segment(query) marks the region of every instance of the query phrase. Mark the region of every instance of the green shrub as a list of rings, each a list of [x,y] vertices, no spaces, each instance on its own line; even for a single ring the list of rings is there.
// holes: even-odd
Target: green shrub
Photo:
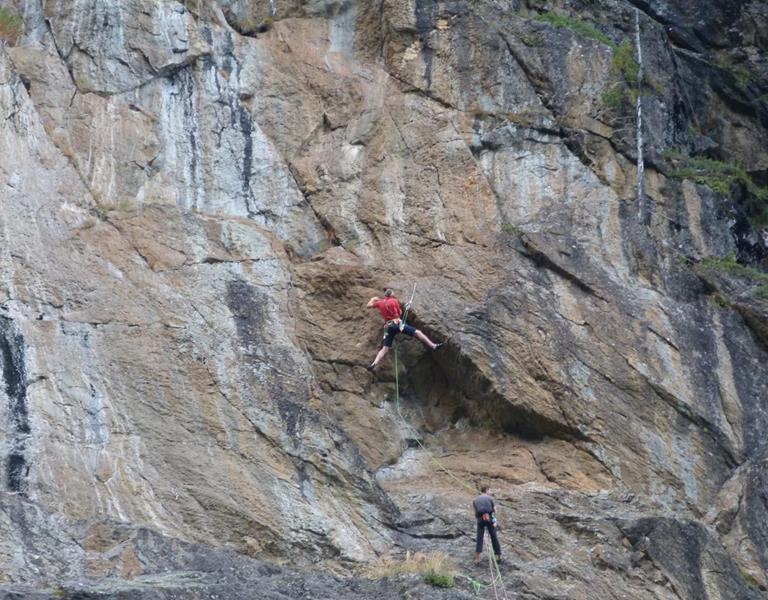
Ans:
[[[637,84],[639,79],[640,70],[640,66],[634,57],[634,48],[629,40],[625,40],[618,46],[614,46],[614,52],[612,62],[612,69],[615,74],[621,75],[626,83],[631,84]]]
[[[612,72],[619,80],[615,87],[603,94],[603,100],[609,108],[630,110],[635,107],[640,93],[638,86],[640,75],[640,66],[634,57],[634,49],[629,40],[625,40],[620,45],[615,46],[612,61]]]
[[[746,267],[737,262],[736,255],[735,253],[731,253],[723,257],[708,257],[703,259],[698,263],[701,268],[708,269],[712,269],[730,272],[737,272]]]
[[[748,295],[754,298],[763,299],[768,299],[768,274],[752,267],[738,263],[735,254],[732,253],[724,257],[709,257],[704,259],[699,262],[696,268],[705,271],[717,271],[744,278],[749,279],[751,284]],[[713,295],[713,299],[719,306],[726,307],[730,305],[731,301],[727,296],[721,293],[718,293]]]
[[[685,156],[680,150],[673,148],[667,148],[662,151],[662,156],[667,160],[680,160],[685,158]],[[690,130],[688,135],[691,135]]]
[[[602,94],[602,100],[605,106],[616,111],[628,111],[635,107],[640,91],[638,85],[640,81],[640,66],[634,57],[634,48],[629,40],[624,40],[620,45],[612,44],[613,52],[611,71],[617,80],[612,87]]]
[[[706,186],[719,193],[725,195],[729,195],[731,190],[731,185],[734,179],[732,174],[725,170],[717,169],[709,169],[703,164],[701,160],[697,160],[695,165],[692,161],[680,167],[671,174],[674,179],[682,180],[687,179]]]
[[[622,89],[613,88],[605,91],[602,95],[603,104],[609,108],[616,109],[620,109],[624,104],[627,99],[626,95]]]
[[[728,299],[719,293],[715,293],[712,297],[712,301],[717,305],[722,308],[729,308],[729,303]]]
[[[742,66],[736,66],[731,69],[732,74],[734,75],[740,87],[745,88],[752,82],[754,76],[752,72],[748,69]]]
[[[535,16],[534,20],[547,23],[558,28],[568,28],[582,36],[589,38],[611,47],[613,51],[612,66],[612,71],[618,80],[612,87],[603,93],[602,100],[606,107],[616,110],[626,109],[635,105],[640,91],[634,88],[640,83],[640,66],[634,57],[634,49],[630,40],[624,40],[621,44],[617,44],[594,25],[586,21],[558,13],[548,12]]]
[[[501,227],[502,232],[509,234],[519,235],[522,234],[522,231],[518,225],[511,223],[504,223]]]
[[[735,254],[732,253],[724,257],[709,257],[700,261],[698,265],[699,269],[719,271],[747,278],[754,280],[760,284],[758,290],[768,284],[768,274],[749,266],[738,263]]]
[[[646,91],[655,91],[659,85],[640,81],[640,66],[634,57],[634,47],[630,40],[625,40],[618,44],[591,23],[586,21],[558,13],[546,12],[535,16],[534,20],[547,23],[557,28],[567,28],[584,37],[592,39],[608,46],[613,50],[612,71],[618,80],[602,94],[602,100],[605,106],[616,111],[627,110],[635,106],[638,96],[641,92],[639,88],[641,83]]]
[[[716,57],[715,64],[717,67],[726,71],[733,75],[739,87],[746,88],[754,79],[754,75],[751,70],[740,64],[736,64],[736,59],[732,54],[722,53]]]
[[[557,28],[567,28],[583,36],[615,48],[615,43],[605,34],[592,24],[586,21],[558,13],[551,12],[547,12],[534,17],[534,20],[547,23]]]
[[[10,45],[15,45],[22,33],[22,17],[17,11],[12,8],[6,7],[0,7],[0,39],[5,41]]]
[[[744,581],[748,587],[755,590],[760,589],[760,582],[750,573],[745,569],[741,567],[740,573]]]
[[[665,151],[665,158],[676,163],[676,169],[670,174],[671,178],[679,180],[687,179],[708,187],[714,191],[726,196],[731,195],[734,184],[741,186],[749,195],[743,207],[754,228],[761,229],[768,227],[768,186],[761,186],[756,183],[743,167],[737,164],[724,162],[701,157],[687,157],[673,150]]]
[[[424,581],[432,586],[446,588],[452,588],[455,584],[455,577],[453,573],[447,572],[442,572],[430,571],[425,574]]]

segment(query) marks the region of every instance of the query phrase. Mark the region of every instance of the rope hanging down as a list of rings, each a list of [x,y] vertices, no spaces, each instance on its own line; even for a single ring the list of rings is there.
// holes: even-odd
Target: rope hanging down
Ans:
[[[414,284],[411,296],[405,306],[405,310],[399,327],[401,332],[402,332],[405,326],[410,308],[414,298],[415,294],[416,286],[416,282]]]
[[[454,474],[437,459],[430,450],[423,445],[416,430],[407,420],[402,412],[400,400],[399,385],[399,371],[398,350],[396,345],[394,351],[394,357],[396,393],[396,408],[398,415],[403,423],[414,435],[414,440],[436,466],[460,485],[472,493],[476,492],[475,488]],[[486,544],[489,561],[490,584],[494,592],[495,600],[509,600],[497,559],[491,549],[491,543]],[[406,304],[400,326],[401,332],[405,325],[409,310],[415,294],[416,284],[414,283],[413,291],[409,300]]]

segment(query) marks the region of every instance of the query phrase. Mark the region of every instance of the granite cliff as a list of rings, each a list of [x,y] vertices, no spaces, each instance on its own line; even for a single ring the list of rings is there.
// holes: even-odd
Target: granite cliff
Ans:
[[[0,593],[9,598],[389,598],[476,597],[467,579],[441,592],[412,578],[370,580],[366,569],[381,558],[416,551],[446,550],[474,579],[469,501],[478,482],[490,481],[502,508],[505,584],[510,598],[748,599],[768,597],[768,328],[768,6],[760,0],[268,0],[5,0],[0,16],[0,479]],[[432,354],[415,342],[399,342],[397,383],[392,354],[374,376],[365,371],[381,339],[380,321],[364,302],[387,285],[406,297],[417,284],[412,322],[447,345]],[[645,170],[638,194],[638,151]]]

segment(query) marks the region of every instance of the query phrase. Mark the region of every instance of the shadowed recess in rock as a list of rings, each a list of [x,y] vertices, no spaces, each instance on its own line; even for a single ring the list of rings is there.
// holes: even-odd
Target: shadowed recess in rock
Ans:
[[[737,575],[739,571],[720,543],[704,527],[697,523],[688,523],[665,518],[647,518],[638,521],[625,529],[625,533],[635,548],[647,554],[661,569],[670,580],[680,598],[708,598],[712,597],[750,599],[762,597],[757,591],[748,587],[744,580]],[[720,578],[713,580],[701,575],[712,571],[722,574]]]
[[[415,7],[416,21],[424,64],[424,72],[423,76],[426,82],[426,87],[430,88],[432,84],[432,68],[433,54],[434,50],[431,46],[429,37],[434,27],[436,18],[439,10],[439,5],[433,0],[416,0]]]
[[[236,326],[239,337],[245,342],[259,343],[259,337],[266,337],[267,317],[265,305],[266,299],[252,286],[243,280],[236,280],[227,283],[227,303],[234,316]],[[255,353],[256,348],[247,348],[250,352],[252,349]]]
[[[3,316],[0,320],[0,353],[2,357],[2,369],[4,390],[7,397],[11,444],[12,449],[8,456],[6,468],[6,481],[9,489],[16,492],[23,491],[25,479],[29,469],[24,453],[26,439],[30,432],[27,403],[26,386],[26,378],[24,368],[24,342],[22,337],[13,331],[13,322]]]
[[[253,149],[253,124],[247,110],[241,106],[237,110],[241,129],[245,143],[243,155],[242,179],[243,191],[247,201],[250,196],[250,181],[252,173]],[[248,208],[249,216],[252,216],[252,211],[249,205]]]
[[[409,389],[414,392],[412,401],[439,406],[446,420],[444,425],[449,425],[466,418],[474,425],[528,438],[539,439],[547,436],[575,440],[585,439],[584,435],[578,430],[552,420],[541,414],[510,402],[456,344],[450,342],[438,351],[428,354],[422,354],[418,360],[408,366],[408,377],[404,380],[407,399]],[[438,340],[442,336],[431,331],[414,319],[411,324]],[[405,361],[414,361],[407,351]]]

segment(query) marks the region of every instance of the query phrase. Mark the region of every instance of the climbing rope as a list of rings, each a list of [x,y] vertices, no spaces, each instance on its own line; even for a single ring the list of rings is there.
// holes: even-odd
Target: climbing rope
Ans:
[[[432,452],[423,445],[416,430],[408,421],[402,412],[399,389],[399,369],[398,350],[396,345],[394,351],[396,410],[402,422],[413,434],[417,444],[437,467],[460,485],[474,494],[476,489],[457,476],[446,467],[434,456]],[[508,600],[506,589],[498,562],[492,550],[490,540],[486,546],[489,559],[489,566],[490,584],[493,588],[495,600]],[[409,310],[415,294],[416,284],[414,284],[413,292],[404,312],[400,327],[402,331],[405,325]],[[470,579],[477,592],[477,582]]]
[[[476,488],[468,484],[454,474],[437,459],[433,456],[432,452],[425,447],[420,440],[418,432],[410,424],[402,413],[400,400],[399,387],[399,368],[397,348],[395,346],[395,369],[396,391],[396,407],[398,415],[406,426],[414,434],[414,439],[420,448],[425,452],[427,456],[437,467],[463,487],[473,493],[476,493]]]
[[[494,585],[494,592],[497,593],[497,589],[495,583],[498,582],[498,588],[501,592],[501,596],[496,597],[505,600],[509,600],[507,594],[506,589],[498,562],[495,555],[491,549],[491,544],[489,543],[487,547],[487,552],[489,557],[491,581]]]
[[[489,569],[491,579],[491,583],[494,594],[495,600],[499,600],[499,596],[498,591],[496,578],[493,567],[493,561],[492,557],[493,553],[491,551],[489,547],[487,550],[488,557]]]
[[[402,332],[405,326],[410,308],[414,298],[415,294],[416,286],[416,282],[414,284],[411,296],[405,306],[405,310],[400,324],[400,331]]]

